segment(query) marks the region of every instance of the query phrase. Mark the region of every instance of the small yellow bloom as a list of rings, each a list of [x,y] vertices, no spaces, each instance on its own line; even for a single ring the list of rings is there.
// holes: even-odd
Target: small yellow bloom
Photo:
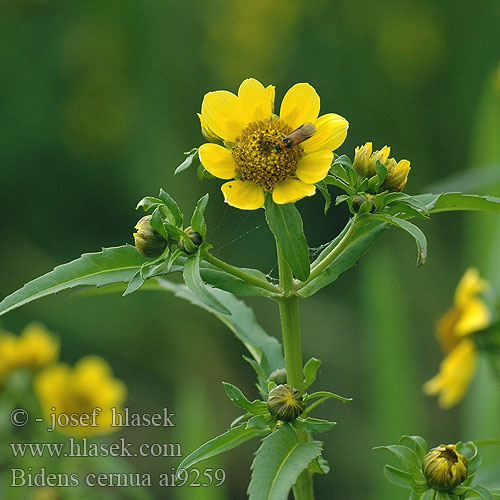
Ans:
[[[216,177],[223,179],[233,179],[220,187],[227,203],[239,209],[252,210],[263,207],[265,192],[272,192],[273,201],[278,204],[293,203],[307,196],[311,196],[317,191],[314,184],[326,178],[333,158],[333,151],[343,143],[347,134],[348,123],[341,115],[327,114],[319,117],[320,99],[313,87],[306,83],[296,84],[287,92],[282,102],[279,117],[274,114],[274,86],[266,87],[252,77],[242,82],[237,95],[226,91],[208,92],[203,100],[200,118],[203,134],[211,142],[202,145],[199,150],[200,161],[206,170]],[[277,147],[288,134],[307,123],[313,123],[315,132],[311,137],[291,147],[281,148]],[[212,143],[219,138],[224,142],[224,146]]]
[[[60,431],[70,435],[81,436],[87,436],[112,432],[112,410],[116,415],[120,412],[126,396],[126,387],[120,380],[113,378],[111,368],[105,360],[95,356],[88,356],[78,361],[73,368],[63,363],[59,363],[40,372],[35,379],[35,392],[41,404],[45,418],[50,422],[52,414],[65,416],[74,415],[76,424],[82,421],[82,425],[70,425],[63,427],[58,427]],[[85,415],[91,415],[96,408],[100,408],[95,422],[98,426],[90,426],[91,421],[85,422]]]
[[[42,368],[57,360],[58,357],[60,344],[47,329],[40,324],[32,323],[25,327],[20,336],[17,337],[9,333],[0,332],[0,382],[14,371],[19,369],[28,368],[35,370]]]
[[[491,320],[491,314],[485,303],[478,295],[488,287],[487,282],[480,278],[477,269],[469,268],[464,275],[458,285],[455,294],[453,306],[446,312],[437,324],[437,335],[446,356],[441,364],[439,373],[424,385],[424,391],[430,395],[439,395],[439,405],[444,408],[449,408],[455,405],[462,399],[474,374],[477,362],[477,349],[474,341],[467,336],[489,327]]]

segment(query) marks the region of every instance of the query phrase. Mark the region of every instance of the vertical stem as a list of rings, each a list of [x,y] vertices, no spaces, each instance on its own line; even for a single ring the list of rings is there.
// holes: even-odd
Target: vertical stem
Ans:
[[[278,265],[280,285],[283,291],[283,296],[278,299],[279,303],[287,379],[287,383],[298,390],[302,393],[304,393],[303,370],[298,305],[298,298],[293,292],[293,275],[290,267],[284,257],[281,248],[277,242]],[[312,474],[306,470],[300,474],[293,489],[295,500],[314,500]],[[308,433],[301,431],[296,431],[299,442],[306,442],[311,439]]]

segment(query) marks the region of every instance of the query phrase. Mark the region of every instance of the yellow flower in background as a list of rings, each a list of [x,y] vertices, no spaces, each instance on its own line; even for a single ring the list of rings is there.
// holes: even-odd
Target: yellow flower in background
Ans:
[[[88,356],[78,361],[73,368],[61,362],[48,368],[38,374],[34,384],[36,394],[41,404],[45,418],[50,422],[54,413],[58,419],[60,415],[74,415],[74,421],[77,425],[70,425],[57,428],[64,433],[80,437],[108,433],[116,430],[111,425],[113,421],[112,413],[119,414],[126,396],[126,388],[123,382],[113,377],[111,368],[105,360],[96,356]],[[91,426],[92,420],[85,421],[86,415],[90,415],[94,412],[97,415],[95,421],[96,426]],[[97,407],[101,411],[96,412]]]
[[[470,267],[463,276],[456,289],[453,306],[446,312],[437,325],[437,335],[443,351],[447,355],[440,365],[440,372],[424,385],[424,391],[430,395],[439,395],[439,405],[444,408],[450,408],[459,402],[463,397],[474,374],[477,362],[477,349],[474,340],[470,338],[471,334],[487,328],[491,322],[491,315],[489,309],[479,295],[488,287],[487,282],[479,277],[478,271]]]
[[[28,368],[35,370],[42,368],[57,360],[59,353],[60,343],[43,325],[36,323],[31,323],[25,327],[19,337],[13,335],[5,332],[0,332],[0,382],[8,376],[14,371],[19,369]]]
[[[57,360],[59,355],[60,343],[43,325],[36,323],[31,323],[24,329],[19,338],[17,347],[18,351],[18,363],[23,366],[37,369],[42,368]]]
[[[347,134],[348,123],[341,115],[327,114],[318,118],[320,107],[320,99],[313,87],[306,83],[298,83],[287,92],[282,101],[279,117],[274,114],[274,86],[265,87],[253,78],[242,81],[237,95],[227,91],[217,91],[206,94],[203,100],[200,118],[203,135],[209,140],[222,139],[224,146],[211,143],[203,144],[199,150],[200,161],[206,170],[216,177],[223,179],[233,179],[220,187],[227,203],[239,209],[252,210],[263,207],[266,192],[271,192],[273,201],[278,204],[293,203],[307,196],[311,196],[317,191],[314,184],[326,178],[333,158],[333,151],[343,143]],[[309,138],[298,143],[283,145],[282,140],[305,123]]]

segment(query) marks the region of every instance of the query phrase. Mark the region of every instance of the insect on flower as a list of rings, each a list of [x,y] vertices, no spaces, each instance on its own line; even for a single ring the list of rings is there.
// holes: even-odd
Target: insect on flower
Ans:
[[[278,152],[287,148],[290,148],[310,138],[316,131],[316,127],[311,123],[305,123],[296,129],[288,135],[282,139],[281,143],[277,144],[275,147]]]

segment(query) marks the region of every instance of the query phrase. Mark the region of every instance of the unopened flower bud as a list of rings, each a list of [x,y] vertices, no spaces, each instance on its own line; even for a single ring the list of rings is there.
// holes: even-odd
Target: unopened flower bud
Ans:
[[[451,444],[449,445],[441,445],[430,450],[424,458],[422,469],[425,478],[428,484],[433,488],[440,491],[448,491],[466,480],[468,473],[467,458],[459,453],[455,445]]]
[[[402,160],[397,163],[395,159],[391,158],[386,164],[387,172],[386,176],[381,188],[383,190],[395,191],[398,192],[402,190],[406,184],[408,176],[410,169],[410,162],[407,160]]]
[[[356,147],[354,160],[352,165],[356,171],[357,171],[361,178],[365,178],[368,177],[369,167],[370,163],[370,159],[372,152],[372,142],[367,142],[362,146]]]
[[[275,416],[279,420],[289,422],[294,420],[303,413],[305,406],[300,392],[296,389],[286,384],[282,384],[271,390],[268,395],[268,409],[271,415]]]
[[[150,224],[151,216],[148,215],[141,218],[136,225],[135,228],[137,232],[133,234],[135,245],[139,252],[147,257],[157,257],[161,255],[167,246],[167,242]]]
[[[286,375],[286,370],[287,369],[283,368],[282,369],[278,369],[273,371],[269,376],[268,381],[276,383],[277,385],[284,384],[285,384],[287,380]]]
[[[199,232],[193,230],[191,227],[187,227],[184,231],[189,237],[189,238],[193,244],[197,247],[203,242],[203,239]],[[181,236],[178,241],[178,245],[180,249],[189,253],[188,249],[187,249],[184,241],[184,237]]]
[[[372,154],[369,162],[368,173],[367,177],[371,177],[376,175],[376,165],[377,161],[384,165],[385,165],[389,157],[390,153],[390,146],[384,146],[381,150],[377,150]]]

